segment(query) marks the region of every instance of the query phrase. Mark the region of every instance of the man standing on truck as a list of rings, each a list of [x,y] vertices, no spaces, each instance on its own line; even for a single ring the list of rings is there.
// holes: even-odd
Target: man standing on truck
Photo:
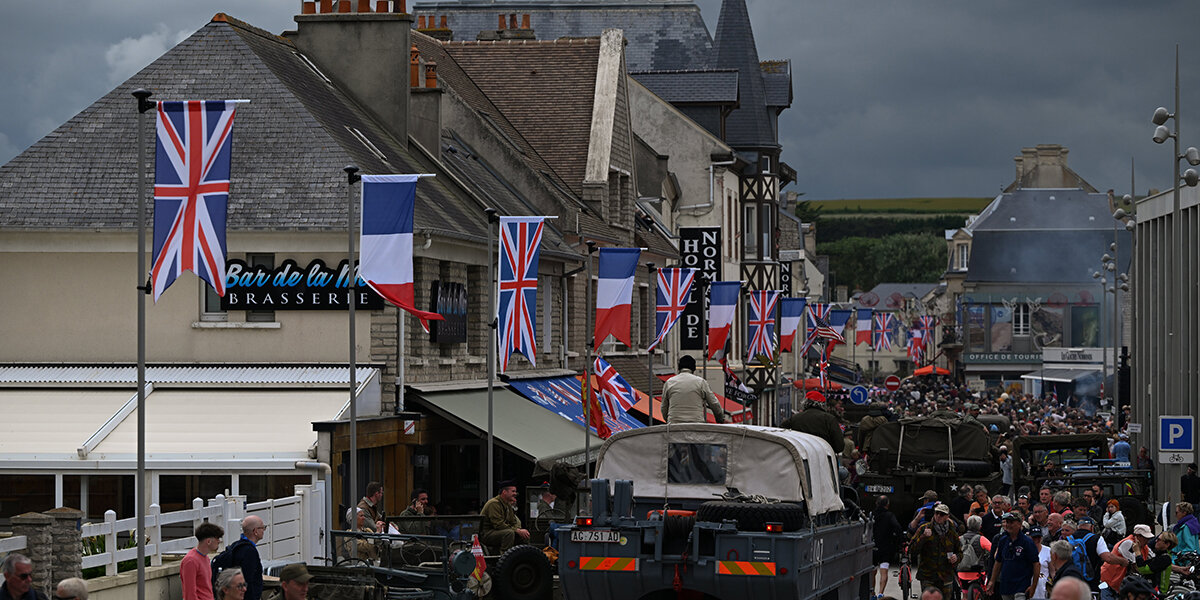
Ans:
[[[782,423],[781,427],[818,436],[827,441],[836,455],[844,451],[845,441],[837,417],[827,411],[825,395],[816,390],[811,390],[806,394],[805,407],[801,412],[790,417]]]
[[[705,413],[706,407],[713,415],[716,423],[726,423],[725,413],[706,379],[695,375],[696,362],[693,357],[686,354],[680,357],[677,364],[679,373],[664,382],[661,411],[668,423],[706,423]]]
[[[917,576],[923,587],[935,587],[942,591],[942,598],[950,598],[961,549],[960,540],[955,528],[951,526],[949,506],[939,502],[934,508],[934,516],[933,521],[920,525],[912,539],[911,548],[917,559]]]

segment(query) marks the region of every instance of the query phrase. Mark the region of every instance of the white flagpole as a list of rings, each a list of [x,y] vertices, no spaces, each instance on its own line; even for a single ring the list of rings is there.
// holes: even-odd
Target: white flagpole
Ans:
[[[654,262],[647,263],[649,279],[648,284],[647,326],[648,338],[652,344],[656,337],[655,320],[657,301],[657,283],[655,275],[656,270]],[[654,425],[653,414],[653,382],[654,378],[653,365],[653,350],[648,348],[647,353],[648,378],[647,382],[648,412],[647,425]]]
[[[155,108],[156,103],[148,100],[152,92],[140,88],[131,93],[137,99],[139,115],[136,122],[138,154],[137,181],[137,220],[138,224],[137,247],[137,402],[138,409],[137,428],[137,472],[135,484],[137,528],[137,600],[145,600],[145,553],[146,533],[145,529],[146,505],[145,424],[146,404],[145,400],[146,342],[146,310],[145,299],[151,288],[146,269],[145,245],[146,179],[145,167],[146,157],[145,113]]]

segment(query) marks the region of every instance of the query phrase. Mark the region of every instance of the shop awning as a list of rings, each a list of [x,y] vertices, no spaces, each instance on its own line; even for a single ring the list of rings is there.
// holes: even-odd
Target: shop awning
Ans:
[[[507,387],[496,386],[493,391],[493,433],[497,444],[530,460],[558,458],[572,464],[583,464],[585,442],[581,425],[572,418],[570,410],[554,411],[529,400]],[[410,398],[426,406],[436,414],[481,437],[486,437],[488,429],[488,393],[486,389],[439,392],[411,392]],[[604,442],[597,435],[590,434],[593,455]]]
[[[349,409],[347,368],[213,367],[154,367],[147,369],[145,450],[148,468],[180,470],[293,470],[297,460],[306,460],[318,437],[311,423],[337,418]],[[100,366],[90,367],[38,367],[0,368],[0,414],[9,415],[10,432],[0,438],[0,470],[35,469],[47,472],[75,469],[129,470],[136,467],[138,415],[135,368]],[[357,371],[359,414],[378,414],[378,370],[362,367]]]
[[[1030,372],[1022,375],[1023,379],[1039,380],[1062,383],[1070,383],[1093,376],[1100,377],[1100,372],[1094,369],[1077,369],[1055,368],[1048,368]]]

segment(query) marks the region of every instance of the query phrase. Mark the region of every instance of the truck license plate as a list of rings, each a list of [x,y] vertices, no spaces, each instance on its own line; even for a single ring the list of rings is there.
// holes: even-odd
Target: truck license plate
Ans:
[[[867,493],[894,493],[894,486],[872,484],[864,486]]]
[[[614,543],[619,542],[619,532],[615,530],[583,530],[575,529],[571,531],[571,542],[591,542]]]

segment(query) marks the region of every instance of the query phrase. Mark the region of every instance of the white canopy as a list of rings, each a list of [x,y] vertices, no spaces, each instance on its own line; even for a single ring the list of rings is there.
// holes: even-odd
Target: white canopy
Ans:
[[[843,509],[838,480],[838,459],[827,442],[816,436],[785,429],[758,426],[693,423],[655,426],[618,433],[607,440],[600,451],[597,477],[613,480],[627,479],[634,481],[634,495],[639,497],[711,500],[731,486],[744,494],[755,494],[790,502],[805,501],[811,516]],[[673,446],[687,444],[715,446],[724,467],[723,483],[684,483],[676,476],[668,477]]]

